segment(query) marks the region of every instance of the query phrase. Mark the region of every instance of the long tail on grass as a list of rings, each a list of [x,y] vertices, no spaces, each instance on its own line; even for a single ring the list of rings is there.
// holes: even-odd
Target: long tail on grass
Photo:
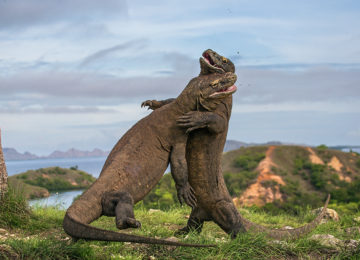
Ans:
[[[323,208],[319,215],[312,221],[309,223],[305,225],[298,228],[292,229],[270,229],[265,227],[258,224],[256,224],[244,218],[240,215],[241,216],[241,220],[240,221],[247,231],[262,232],[266,234],[269,237],[276,239],[295,239],[300,237],[310,232],[316,228],[324,216],[330,199],[330,194],[328,194],[327,199]]]

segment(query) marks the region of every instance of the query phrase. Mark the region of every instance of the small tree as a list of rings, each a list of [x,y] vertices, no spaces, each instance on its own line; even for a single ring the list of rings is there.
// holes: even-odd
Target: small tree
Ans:
[[[7,174],[6,167],[3,155],[2,147],[1,142],[1,128],[0,131],[0,200],[6,192],[7,190]]]

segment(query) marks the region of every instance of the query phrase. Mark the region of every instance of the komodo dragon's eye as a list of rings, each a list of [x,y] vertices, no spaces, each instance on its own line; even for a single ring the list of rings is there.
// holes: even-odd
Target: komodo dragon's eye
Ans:
[[[224,56],[222,59],[223,63],[227,63],[228,61]]]

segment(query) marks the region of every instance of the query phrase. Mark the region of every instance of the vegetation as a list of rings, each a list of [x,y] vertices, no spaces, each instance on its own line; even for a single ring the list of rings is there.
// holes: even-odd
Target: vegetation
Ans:
[[[0,208],[0,227],[12,228],[17,227],[22,227],[29,223],[30,212],[26,200],[22,193],[9,186],[8,190],[4,195],[1,201]]]
[[[353,202],[360,202],[360,178],[356,175],[351,182],[347,182],[339,179],[339,175],[335,174],[333,169],[327,165],[313,164],[307,161],[300,160],[299,166],[297,170],[304,178],[309,180],[312,185],[317,189],[325,193],[330,193],[333,201],[346,203]]]
[[[157,209],[168,209],[173,206],[175,205],[179,206],[180,205],[178,201],[176,192],[175,183],[171,175],[172,174],[165,174],[161,180],[149,194],[145,197],[143,201],[140,202],[142,206],[143,206],[148,209],[150,208]]]
[[[249,151],[246,151],[245,154],[240,155],[234,159],[234,166],[240,170],[241,171],[253,171],[258,165],[261,160],[265,158],[265,154],[263,153],[251,153],[250,149]]]
[[[328,149],[328,147],[324,144],[322,144],[316,147],[318,150],[323,150],[323,151]]]
[[[325,259],[355,259],[360,253],[360,249],[354,250],[336,250],[321,245],[317,242],[309,239],[311,234],[298,240],[279,243],[274,242],[260,234],[241,234],[234,240],[230,240],[228,235],[223,232],[218,226],[211,222],[206,223],[201,234],[193,233],[183,237],[179,237],[180,241],[189,243],[216,244],[216,248],[192,248],[135,244],[111,242],[87,241],[79,241],[75,243],[65,234],[62,228],[62,221],[65,211],[51,207],[47,208],[33,208],[31,212],[26,210],[27,218],[21,225],[16,224],[12,226],[0,224],[0,228],[6,228],[12,235],[0,240],[0,258],[15,256],[20,259],[296,259],[300,258]],[[141,205],[137,205],[135,212],[136,217],[142,222],[142,228],[137,230],[133,229],[126,232],[134,234],[151,237],[166,238],[174,236],[174,231],[186,224],[188,215],[191,210],[187,207],[172,207],[165,211],[154,211],[150,212]],[[272,216],[257,208],[240,209],[243,216],[256,223],[261,223],[270,227],[281,227],[287,225],[297,227],[311,220],[314,216],[307,211],[303,211],[299,216],[294,216],[283,214]],[[355,217],[360,216],[360,213],[346,208],[350,212],[341,216],[340,222],[330,222],[320,225],[312,234],[331,234],[342,240],[351,239],[360,239],[360,234],[350,235],[345,231],[346,228],[356,226]],[[114,219],[110,217],[102,217],[92,225],[101,228],[115,230]]]
[[[87,188],[95,181],[94,177],[84,171],[78,170],[76,166],[67,169],[58,167],[41,168],[37,170],[30,170],[26,172],[20,174],[14,175],[9,177],[9,182],[13,187],[17,187],[24,191],[25,197],[30,198],[46,197],[49,196],[49,192],[63,191],[68,190],[83,189]]]

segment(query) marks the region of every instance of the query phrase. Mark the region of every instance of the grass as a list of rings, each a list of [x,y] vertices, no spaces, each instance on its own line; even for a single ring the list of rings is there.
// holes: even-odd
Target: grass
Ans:
[[[8,252],[1,250],[5,245],[21,259],[322,259],[357,259],[360,255],[360,248],[357,252],[341,251],[335,251],[309,239],[311,234],[297,240],[277,243],[273,242],[262,234],[240,234],[235,240],[231,240],[218,226],[211,222],[205,223],[202,234],[192,233],[179,239],[187,243],[218,244],[216,248],[192,248],[124,243],[93,241],[89,242],[80,240],[75,243],[65,234],[62,228],[62,221],[65,211],[53,207],[43,208],[37,207],[30,210],[21,211],[21,215],[28,215],[22,224],[11,225],[0,222],[1,227],[5,227],[11,233],[16,235],[5,240],[0,240],[0,257],[5,257]],[[173,207],[165,211],[149,211],[143,207],[139,206],[135,209],[135,216],[142,222],[142,228],[137,230],[130,230],[122,231],[144,236],[162,238],[173,237],[175,231],[186,224],[190,209],[186,207]],[[302,212],[299,216],[289,215],[282,213],[278,215],[270,215],[262,210],[255,208],[239,209],[243,216],[254,222],[263,224],[270,227],[281,227],[287,225],[298,227],[310,221],[314,216],[307,211]],[[360,212],[353,212],[342,216],[340,222],[328,222],[319,226],[312,234],[331,234],[340,239],[360,239],[360,234],[350,237],[343,229],[358,225],[353,219],[356,216],[360,216]],[[114,218],[102,217],[92,224],[103,229],[115,230]],[[22,208],[24,204],[16,204]]]
[[[9,186],[7,192],[0,202],[0,227],[12,228],[13,227],[21,227],[27,224],[30,219],[30,211],[28,207],[27,202],[22,193],[17,191],[10,186]]]

